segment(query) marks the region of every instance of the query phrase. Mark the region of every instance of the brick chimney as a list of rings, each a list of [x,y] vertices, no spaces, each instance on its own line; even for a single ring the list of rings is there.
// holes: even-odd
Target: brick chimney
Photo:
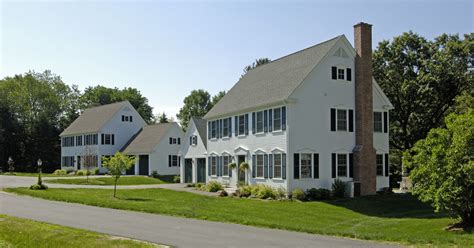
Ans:
[[[355,65],[355,93],[356,145],[354,149],[354,182],[360,183],[360,195],[371,195],[376,193],[376,161],[375,150],[373,144],[373,105],[372,82],[372,25],[362,22],[354,25],[354,44],[356,52]],[[355,185],[355,194],[357,195],[358,187]]]

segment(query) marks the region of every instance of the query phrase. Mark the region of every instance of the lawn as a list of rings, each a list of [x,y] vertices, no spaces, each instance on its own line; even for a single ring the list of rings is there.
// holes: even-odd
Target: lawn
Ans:
[[[86,185],[114,185],[114,179],[110,176],[111,177],[90,178],[87,180],[86,178],[70,179],[53,179],[45,180],[45,183],[73,184]],[[156,178],[140,176],[126,176],[124,177],[120,177],[116,185],[134,185],[155,184],[160,184],[165,183],[161,180]]]
[[[8,173],[0,173],[0,175],[9,176],[21,176],[34,177],[38,177],[38,173],[19,172],[14,172],[14,174],[13,175]],[[55,175],[51,173],[42,173],[42,177],[75,177],[78,176],[73,174],[63,175]]]
[[[61,247],[76,248],[89,247],[120,247],[135,248],[158,247],[158,245],[101,234],[89,231],[50,224],[2,215],[0,215],[0,247]]]
[[[456,232],[443,230],[454,221],[440,214],[435,214],[430,206],[422,203],[410,195],[397,195],[375,196],[319,202],[268,201],[252,199],[224,198],[204,196],[186,192],[180,192],[163,189],[130,189],[118,191],[118,199],[112,198],[112,190],[106,189],[51,189],[44,191],[33,191],[23,188],[15,188],[6,191],[48,199],[79,203],[103,207],[147,212],[224,222],[291,230],[296,231],[348,237],[361,239],[396,242],[408,245],[422,246],[426,245],[443,246],[474,246],[474,235],[462,231]]]

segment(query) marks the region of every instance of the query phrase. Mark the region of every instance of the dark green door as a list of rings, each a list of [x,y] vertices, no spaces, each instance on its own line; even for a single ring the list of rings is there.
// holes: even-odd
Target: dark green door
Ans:
[[[192,159],[185,159],[185,168],[184,174],[185,172],[184,178],[184,182],[187,183],[191,183],[192,181]]]
[[[206,180],[206,159],[204,158],[198,158],[197,161],[197,182],[199,182],[204,183]]]
[[[139,175],[149,175],[149,156],[147,155],[139,155]]]

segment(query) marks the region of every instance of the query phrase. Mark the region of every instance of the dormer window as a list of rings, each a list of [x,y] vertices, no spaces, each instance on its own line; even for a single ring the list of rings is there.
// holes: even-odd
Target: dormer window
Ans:
[[[332,72],[332,79],[335,80],[343,80],[352,81],[352,72],[351,68],[340,67],[332,66],[331,70]]]

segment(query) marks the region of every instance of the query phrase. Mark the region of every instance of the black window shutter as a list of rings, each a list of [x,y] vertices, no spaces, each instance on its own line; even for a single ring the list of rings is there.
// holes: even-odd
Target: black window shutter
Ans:
[[[336,154],[334,153],[332,153],[331,161],[332,165],[332,178],[336,178]]]
[[[286,108],[284,105],[281,110],[281,116],[282,126],[282,130],[286,130],[286,118],[287,120]]]
[[[122,122],[124,122],[125,117],[126,116],[122,115]]]
[[[314,166],[313,168],[314,172],[313,174],[314,178],[319,178],[319,155],[318,153],[314,153],[313,156]]]
[[[217,176],[222,176],[222,162],[221,164],[222,160],[222,156],[218,156],[217,159]]]
[[[336,109],[332,108],[330,110],[330,130],[332,131],[336,131]]]
[[[388,131],[388,112],[383,112],[383,118],[384,126],[383,130],[384,128],[384,133],[387,133]]]
[[[252,155],[252,177],[255,178],[256,176],[256,155]]]
[[[351,108],[349,111],[349,132],[353,132],[354,130],[354,120],[353,122],[354,113],[353,115],[354,112]]]
[[[172,144],[172,137],[170,137],[169,140],[169,144]]]
[[[347,81],[352,81],[351,76],[352,76],[351,72],[351,68],[347,68],[346,71],[347,76],[346,74]]]
[[[286,179],[286,154],[282,154],[282,179]]]
[[[235,128],[234,126],[235,136],[238,136],[239,135],[238,128],[239,130],[238,120],[238,116],[234,116],[234,120]]]
[[[354,172],[353,165],[353,153],[350,153],[349,156],[349,177],[351,177],[352,179],[353,175],[353,170]]]
[[[231,137],[232,137],[232,117],[229,117],[228,120],[228,136]]]
[[[272,120],[273,116],[272,115],[272,109],[269,109],[268,112],[268,128],[269,132],[272,132],[273,127],[271,126],[273,126],[272,123],[273,125]]]
[[[333,66],[332,69],[332,79],[337,79],[337,67]]]
[[[264,178],[268,178],[269,171],[268,164],[268,154],[264,154]]]
[[[168,157],[168,166],[171,167],[172,165],[172,157],[170,154]]]
[[[180,145],[180,138],[177,138],[177,144]]]
[[[264,116],[264,131],[265,133],[268,132],[268,111],[266,110],[265,109],[263,114]]]
[[[216,122],[217,126],[217,138],[221,138],[221,120],[217,120]]]
[[[211,174],[211,157],[206,158],[208,159],[208,176],[212,175]]]
[[[113,137],[115,137],[113,133],[112,135],[112,145],[114,145],[114,142],[115,138]]]
[[[207,137],[208,135],[208,140],[212,139],[211,138],[211,122],[207,122],[208,128],[208,132]]]
[[[268,155],[269,159],[269,171],[268,176],[269,178],[273,178],[273,155],[271,154]]]
[[[248,119],[249,115],[247,114],[245,114],[245,135],[248,135],[249,129],[248,131],[249,127],[249,121]]]
[[[384,165],[385,169],[385,176],[388,177],[389,175],[389,154],[385,154],[385,167]]]
[[[294,174],[293,172],[294,176],[294,179],[299,179],[299,155],[300,154],[296,153],[294,155]]]
[[[133,122],[133,118],[132,120],[133,116],[130,116],[129,120],[131,121],[129,122]]]
[[[104,134],[101,134],[101,144],[104,145]]]
[[[256,132],[256,113],[254,112],[252,112],[252,134],[255,134]]]

